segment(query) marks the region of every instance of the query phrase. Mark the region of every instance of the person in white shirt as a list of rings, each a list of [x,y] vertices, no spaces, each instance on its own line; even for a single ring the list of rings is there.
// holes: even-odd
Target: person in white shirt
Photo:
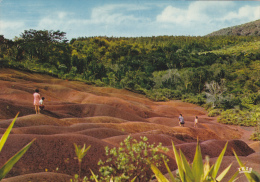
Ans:
[[[44,110],[44,103],[43,102],[45,98],[43,97],[42,97],[39,102],[40,106],[39,105],[40,110]]]

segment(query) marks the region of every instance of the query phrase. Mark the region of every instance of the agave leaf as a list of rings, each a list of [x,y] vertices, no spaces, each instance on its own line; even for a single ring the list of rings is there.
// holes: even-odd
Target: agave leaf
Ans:
[[[238,178],[236,178],[239,173],[239,171],[238,171],[235,173],[234,174],[228,182],[235,182]],[[236,178],[236,179],[235,178]]]
[[[253,170],[250,174],[249,172],[249,174],[254,181],[260,181],[260,174]]]
[[[92,170],[90,169],[91,172],[93,177],[95,180],[95,182],[98,182],[98,180],[96,176]]]
[[[165,177],[160,171],[154,164],[151,164],[151,168],[153,172],[154,173],[156,178],[158,181],[159,182],[169,182],[167,178],[165,178]]]
[[[179,156],[177,151],[175,147],[173,142],[172,141],[173,149],[174,153],[176,162],[178,167],[180,177],[182,181],[187,181],[185,179],[184,172],[181,159],[180,160],[180,156]]]
[[[209,168],[206,172],[204,169],[204,176],[203,180],[205,181],[208,176],[211,176],[214,166],[213,164],[210,168],[210,170]]]
[[[134,182],[137,177],[138,176],[134,177],[131,181],[132,182]]]
[[[7,173],[11,170],[14,165],[24,154],[29,148],[31,146],[35,139],[34,138],[31,142],[24,147],[11,158],[4,164],[0,170],[0,180],[4,178]]]
[[[172,182],[176,182],[176,181],[167,163],[165,160],[166,159],[163,159],[164,163],[170,177]]]
[[[190,166],[186,158],[180,149],[180,154],[181,158],[184,171],[187,177],[186,180],[189,181],[194,181],[194,177]]]
[[[245,166],[241,161],[237,155],[234,149],[233,148],[233,152],[240,166],[241,167],[245,167]],[[253,180],[250,175],[249,173],[244,173],[249,181],[252,181]]]
[[[216,179],[218,181],[222,181],[222,180],[225,176],[229,170],[232,165],[231,163]]]
[[[219,170],[220,166],[222,162],[223,157],[225,153],[228,143],[228,141],[225,145],[225,146],[222,151],[215,163],[212,174],[213,179],[215,179]]]
[[[204,171],[203,167],[203,163],[201,151],[199,143],[199,142],[198,140],[196,150],[192,166],[192,172],[194,175],[194,181],[196,182],[200,182],[201,179]]]
[[[0,153],[8,137],[15,122],[19,114],[19,111],[9,126],[5,132],[2,136],[0,142]]]

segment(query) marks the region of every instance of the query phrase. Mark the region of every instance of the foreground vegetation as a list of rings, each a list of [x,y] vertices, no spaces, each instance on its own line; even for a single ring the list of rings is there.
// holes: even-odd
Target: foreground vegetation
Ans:
[[[73,39],[69,42],[66,38],[66,33],[61,31],[33,30],[25,30],[21,35],[13,40],[4,39],[4,35],[0,37],[0,62],[1,67],[8,67],[53,75],[63,79],[78,80],[91,84],[129,90],[143,94],[156,101],[163,101],[171,99],[180,99],[203,106],[213,115],[221,115],[219,122],[230,124],[236,124],[246,126],[256,126],[258,121],[254,118],[260,114],[258,109],[260,102],[260,50],[259,46],[260,36],[214,36],[200,37],[178,36],[145,37],[131,38],[99,37],[84,37]]]
[[[81,179],[77,173],[71,182],[86,182],[90,180],[98,182],[103,181],[111,182],[128,181],[134,182],[137,181],[151,181],[155,176],[158,182],[216,182],[221,181],[224,179],[232,165],[232,163],[221,172],[219,171],[228,143],[227,142],[215,163],[211,165],[208,156],[206,156],[204,164],[202,157],[201,148],[198,140],[192,164],[189,164],[185,156],[180,149],[178,152],[173,142],[173,148],[174,156],[178,168],[173,175],[168,165],[166,156],[161,153],[160,154],[158,149],[164,149],[159,145],[155,147],[154,144],[150,145],[147,141],[147,137],[142,137],[139,142],[131,137],[129,135],[120,145],[120,147],[111,149],[106,148],[106,154],[108,157],[106,161],[100,161],[98,165],[101,165],[99,172],[100,172],[100,177],[97,175],[90,169],[92,176],[89,178],[85,177]],[[236,181],[239,173],[244,173],[249,182],[256,182],[260,180],[260,174],[253,169],[245,166],[241,161],[234,150],[232,150],[240,167],[232,176],[228,181],[231,182]],[[86,153],[85,147],[83,147],[79,155],[77,144],[75,147],[77,158],[82,160]],[[163,162],[169,174],[169,179],[166,178],[158,168]],[[151,155],[149,155],[149,151],[152,151]],[[81,153],[85,153],[82,158]],[[155,174],[150,173],[150,169]]]
[[[173,143],[173,149],[176,161],[178,168],[177,172],[178,176],[175,178],[165,161],[165,164],[168,170],[171,181],[172,182],[180,181],[185,182],[215,182],[222,181],[224,177],[225,177],[229,170],[232,165],[232,163],[219,174],[219,170],[228,144],[227,142],[215,163],[212,165],[210,165],[209,158],[207,155],[204,165],[203,163],[201,149],[198,141],[197,145],[196,150],[194,157],[193,163],[189,164],[185,156],[181,150],[177,151]],[[233,182],[237,180],[237,175],[242,171],[245,175],[249,182],[256,182],[260,180],[260,174],[252,169],[249,170],[241,161],[234,150],[233,151],[235,156],[240,167],[237,172],[234,173],[232,177],[227,182]],[[171,182],[165,178],[158,168],[151,163],[151,167],[157,178],[158,182]]]
[[[20,159],[26,152],[30,147],[34,141],[35,139],[33,140],[25,146],[13,156],[0,168],[0,181],[7,175],[12,168]],[[0,140],[0,152],[2,151],[2,147],[3,148],[6,141],[7,140],[10,133],[17,118],[19,113],[18,113],[11,123],[10,124],[8,128],[7,128],[5,132],[2,136]]]

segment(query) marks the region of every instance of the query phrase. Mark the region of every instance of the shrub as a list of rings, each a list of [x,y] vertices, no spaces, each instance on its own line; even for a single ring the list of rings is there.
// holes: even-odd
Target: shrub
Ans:
[[[206,103],[206,101],[205,94],[200,94],[196,95],[192,94],[186,94],[182,95],[182,96],[181,100],[185,102],[191,103],[199,105],[202,105]]]
[[[145,137],[140,137],[141,141],[139,142],[130,136],[128,136],[124,141],[120,143],[120,147],[116,148],[109,149],[108,147],[105,148],[106,154],[109,158],[105,161],[100,160],[98,165],[100,165],[101,181],[109,181],[112,177],[114,181],[128,181],[132,179],[136,178],[137,181],[148,181],[152,179],[152,172],[150,168],[151,163],[158,167],[162,164],[162,159],[167,160],[165,155],[159,152],[159,150],[167,151],[167,148],[162,147],[162,145],[155,146],[154,144],[150,145],[147,141],[148,139]]]
[[[256,141],[260,141],[260,122],[258,122],[256,127],[255,128],[255,132],[251,135],[250,140]]]
[[[251,110],[246,110],[232,109],[224,111],[221,114],[218,118],[218,122],[226,124],[236,125],[245,126],[256,126],[259,121],[260,123],[260,108],[259,108],[256,107]]]
[[[221,110],[219,109],[213,109],[209,111],[208,116],[211,117],[215,117],[220,115],[221,114]]]

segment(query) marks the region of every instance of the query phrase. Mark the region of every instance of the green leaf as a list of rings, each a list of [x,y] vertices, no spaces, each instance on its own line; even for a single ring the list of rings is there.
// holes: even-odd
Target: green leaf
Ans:
[[[182,162],[179,155],[178,154],[178,153],[175,147],[173,142],[172,141],[173,149],[174,153],[176,162],[178,167],[180,177],[182,181],[185,181],[184,170],[183,169]]]
[[[250,177],[255,181],[260,181],[260,174],[253,170],[250,174],[249,172]]]
[[[155,176],[158,181],[159,182],[169,182],[167,178],[165,178],[165,177],[160,171],[154,164],[151,164],[151,169],[155,175]]]
[[[183,166],[184,171],[187,177],[186,180],[189,181],[194,181],[194,177],[190,166],[186,158],[182,152],[181,150],[180,153],[180,154]]]
[[[134,182],[137,177],[138,176],[134,177],[131,181],[132,182]]]
[[[203,174],[204,169],[203,168],[203,163],[201,151],[199,143],[199,142],[198,140],[196,150],[192,166],[192,171],[194,175],[194,180],[195,182],[199,182],[200,181]]]
[[[93,177],[94,178],[96,182],[98,182],[98,180],[96,176],[92,170],[90,169],[91,172]]]
[[[24,154],[29,148],[31,146],[35,139],[33,139],[33,140],[18,152],[10,159],[6,162],[0,170],[0,180],[4,178],[7,173],[11,170],[14,165]]]
[[[233,148],[233,152],[240,166],[241,167],[245,167],[245,166],[241,161],[237,155],[234,149]],[[249,181],[253,180],[252,179],[249,173],[244,173]]]
[[[163,159],[165,166],[167,170],[172,181],[173,182],[175,182],[176,181],[167,163],[165,160],[166,159]]]
[[[218,181],[222,181],[222,180],[225,176],[229,170],[232,165],[231,163],[227,168],[223,171],[222,172],[216,179]]]
[[[7,129],[1,138],[0,143],[0,153],[8,137],[15,122],[19,114],[19,111]]]
[[[212,174],[213,179],[215,179],[219,170],[220,166],[222,162],[223,157],[225,153],[228,143],[228,141],[225,145],[225,146],[222,151],[215,163]]]
[[[235,179],[239,173],[239,171],[238,171],[235,173],[234,174],[228,182],[234,182],[239,178]]]

